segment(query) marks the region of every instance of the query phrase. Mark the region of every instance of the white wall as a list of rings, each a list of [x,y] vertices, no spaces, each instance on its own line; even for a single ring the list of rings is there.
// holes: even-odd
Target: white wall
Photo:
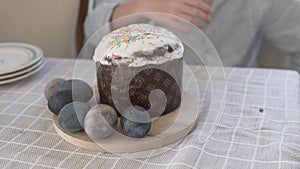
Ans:
[[[77,16],[80,0],[0,0],[0,42],[23,42],[35,44],[44,50],[45,56],[50,57],[75,57],[75,33],[77,21]]]

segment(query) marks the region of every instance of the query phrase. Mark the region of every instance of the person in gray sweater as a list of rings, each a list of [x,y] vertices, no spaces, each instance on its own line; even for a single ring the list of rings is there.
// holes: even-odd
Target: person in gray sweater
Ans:
[[[94,0],[89,11],[85,21],[85,35],[86,39],[99,29],[110,22],[117,19],[134,13],[151,12],[160,12],[175,15],[184,19],[195,25],[203,31],[211,41],[219,54],[224,66],[240,66],[247,67],[258,66],[257,55],[260,49],[262,34],[268,39],[287,56],[290,56],[290,69],[300,70],[300,0],[205,0],[115,0]]]

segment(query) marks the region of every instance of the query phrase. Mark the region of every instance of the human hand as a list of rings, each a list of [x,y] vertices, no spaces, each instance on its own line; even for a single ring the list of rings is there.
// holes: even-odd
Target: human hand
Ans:
[[[210,17],[209,16],[212,12],[212,11],[211,7],[207,4],[210,4],[212,0],[209,0],[210,3],[202,1],[203,0],[150,0],[152,1],[146,0],[137,0],[133,1],[135,8],[135,12],[137,13],[152,12],[157,12],[164,13],[177,16],[186,20],[201,29],[203,28],[203,26],[199,21],[199,19],[207,23],[211,22],[210,21]],[[154,20],[158,20],[161,18],[153,18],[149,17]]]

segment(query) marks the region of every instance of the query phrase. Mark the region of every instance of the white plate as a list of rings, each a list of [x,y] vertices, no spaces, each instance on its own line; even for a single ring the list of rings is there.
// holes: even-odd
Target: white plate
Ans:
[[[0,85],[11,83],[19,80],[24,79],[36,73],[40,70],[41,70],[44,64],[41,64],[40,66],[33,70],[31,70],[31,72],[26,73],[15,77],[3,80],[0,80]]]
[[[44,58],[41,58],[37,63],[27,68],[23,69],[19,71],[17,71],[13,73],[8,74],[0,75],[0,82],[1,80],[5,80],[7,79],[16,77],[24,74],[29,73],[33,70],[40,66],[40,65],[44,63]]]
[[[43,55],[43,51],[38,47],[33,45],[21,43],[0,43],[0,75],[16,72],[17,71],[28,67],[31,66],[39,61]]]

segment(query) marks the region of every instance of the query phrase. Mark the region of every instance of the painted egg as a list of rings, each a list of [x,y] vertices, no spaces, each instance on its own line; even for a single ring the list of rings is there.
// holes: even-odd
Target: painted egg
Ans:
[[[67,104],[74,101],[83,101],[84,99],[82,95],[76,92],[66,91],[59,91],[50,97],[48,101],[48,107],[51,112],[57,115],[58,115],[61,109]]]
[[[143,107],[139,106],[129,106],[121,115],[121,126],[124,134],[130,137],[139,138],[144,137],[149,131],[151,127],[151,118],[148,112]]]
[[[62,91],[67,90],[79,92],[83,97],[85,102],[89,101],[92,97],[93,95],[93,91],[91,87],[85,82],[81,80],[73,79],[65,81],[65,82],[61,85],[59,90]]]
[[[65,80],[60,78],[56,78],[58,79],[54,79],[47,83],[47,84],[44,90],[44,94],[46,99],[49,100],[50,97],[57,92],[58,92],[61,85],[61,84],[65,82]]]
[[[58,118],[58,122],[61,127],[65,130],[72,133],[82,131],[84,127],[84,119],[86,115],[90,108],[86,103],[75,101],[77,102],[73,102],[69,103],[62,108],[59,113]]]
[[[84,124],[86,133],[92,140],[96,141],[100,139],[106,138],[113,134],[114,131],[118,120],[116,111],[110,106],[108,105],[103,104],[99,104],[90,109],[85,118]]]

